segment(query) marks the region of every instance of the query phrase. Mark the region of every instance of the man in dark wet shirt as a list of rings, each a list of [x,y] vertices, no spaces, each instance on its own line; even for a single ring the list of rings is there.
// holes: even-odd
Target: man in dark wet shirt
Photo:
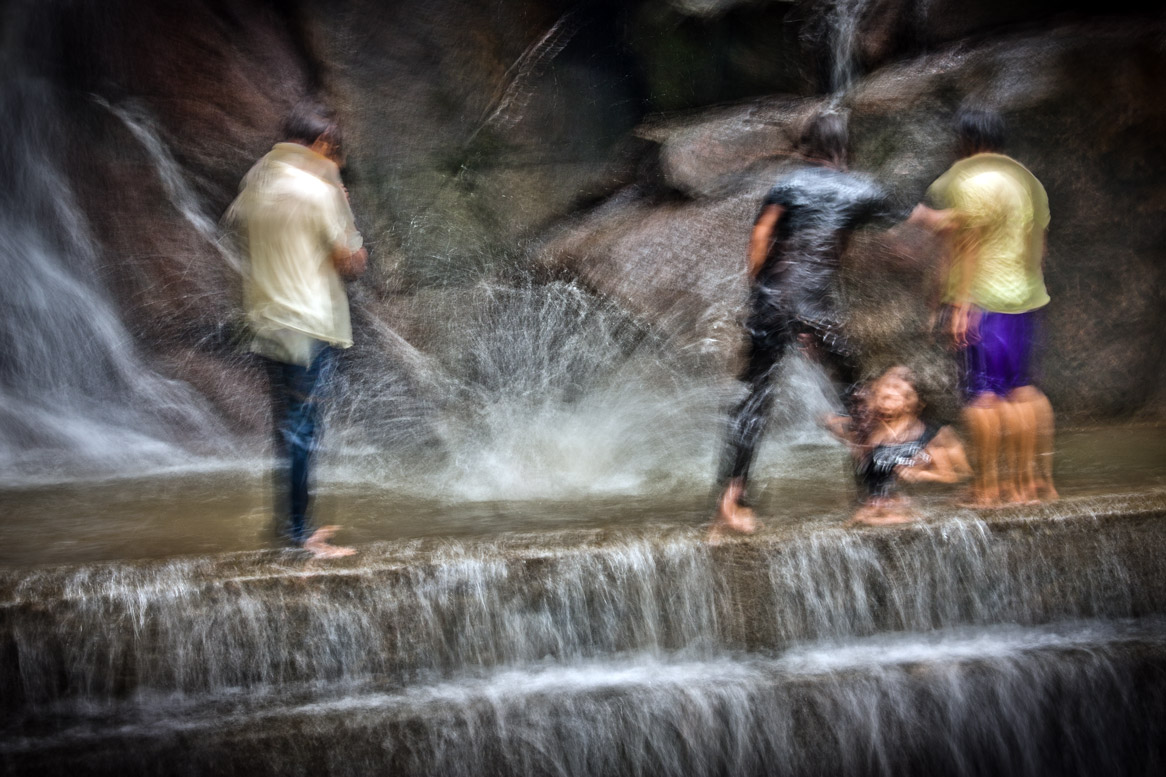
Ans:
[[[842,114],[821,112],[807,123],[798,145],[806,164],[780,178],[764,199],[748,246],[748,270],[751,281],[750,311],[746,327],[750,338],[748,362],[741,379],[747,388],[744,398],[732,409],[719,480],[723,489],[711,533],[714,537],[725,531],[748,533],[756,530],[756,518],[745,502],[745,491],[751,462],[765,426],[773,398],[776,367],[791,345],[801,342],[836,381],[845,404],[849,406],[851,394],[860,377],[854,349],[846,335],[838,278],[844,246],[851,230],[873,220],[897,220],[900,216],[884,189],[871,180],[845,171],[848,140],[846,121]]]

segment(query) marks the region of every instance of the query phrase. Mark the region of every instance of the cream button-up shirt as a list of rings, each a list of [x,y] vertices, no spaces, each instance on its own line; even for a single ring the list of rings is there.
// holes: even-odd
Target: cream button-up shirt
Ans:
[[[236,227],[250,264],[244,287],[245,315],[254,335],[252,350],[279,361],[307,366],[324,343],[346,349],[353,343],[346,291],[332,260],[333,249],[341,244],[354,252],[363,245],[334,163],[306,147],[295,143],[279,143],[253,166],[242,181],[240,193],[227,212],[227,221]]]

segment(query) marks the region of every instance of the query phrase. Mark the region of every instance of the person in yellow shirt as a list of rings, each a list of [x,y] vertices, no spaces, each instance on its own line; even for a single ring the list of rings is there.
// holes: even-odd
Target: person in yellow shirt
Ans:
[[[262,357],[270,379],[276,457],[276,512],[286,514],[286,531],[291,541],[319,558],[349,555],[355,551],[327,543],[336,526],[311,530],[310,515],[312,461],[322,432],[322,406],[335,366],[338,349],[353,345],[348,303],[342,278],[361,274],[368,259],[342,184],[337,161],[341,158],[339,129],[318,106],[306,102],[296,107],[285,126],[285,142],[278,143],[249,170],[225,219],[235,228],[249,262],[244,287],[246,318],[252,334],[251,349]]]
[[[1003,123],[998,114],[980,110],[962,110],[957,117],[960,159],[929,188],[928,199],[945,213],[941,218],[932,210],[932,224],[944,223],[950,236],[950,263],[941,299],[948,312],[948,332],[964,357],[965,420],[970,431],[976,463],[972,502],[982,506],[1057,498],[1052,476],[1053,411],[1047,397],[1034,385],[1033,352],[1039,335],[1041,311],[1050,301],[1043,275],[1045,240],[1050,218],[1047,195],[1041,183],[1022,164],[1003,154]]]

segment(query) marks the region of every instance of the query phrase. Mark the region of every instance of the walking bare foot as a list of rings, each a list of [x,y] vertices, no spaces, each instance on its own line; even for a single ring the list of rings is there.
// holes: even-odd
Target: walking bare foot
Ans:
[[[719,504],[716,516],[706,538],[708,543],[714,545],[718,544],[730,534],[752,534],[758,529],[758,523],[754,510],[729,500],[729,493]]]
[[[1020,505],[1034,505],[1039,504],[1040,500],[1037,496],[1035,488],[1031,490],[1027,489],[1020,490],[1012,489],[1005,490],[1001,504]]]
[[[728,484],[718,503],[716,516],[707,538],[709,544],[718,544],[728,533],[751,534],[757,530],[758,524],[754,510],[740,503],[744,493],[744,482],[739,479],[733,479]]]
[[[959,506],[974,509],[998,508],[1004,505],[998,491],[984,491],[973,488],[969,494],[963,499],[958,502]]]
[[[851,518],[846,522],[845,526],[865,525],[870,526],[882,526],[913,522],[917,517],[903,505],[895,504],[886,505],[868,504],[859,508]]]
[[[303,547],[316,559],[328,559],[345,557],[356,554],[356,548],[331,545],[328,541],[340,527],[331,525],[322,527],[314,532],[304,543]]]

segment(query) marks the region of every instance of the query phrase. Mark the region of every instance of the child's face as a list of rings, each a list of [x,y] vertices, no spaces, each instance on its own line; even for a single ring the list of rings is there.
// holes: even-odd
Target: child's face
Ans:
[[[888,419],[913,414],[917,411],[918,398],[915,391],[911,385],[905,381],[897,378],[886,378],[880,381],[875,388],[873,400],[876,413],[882,418]]]

